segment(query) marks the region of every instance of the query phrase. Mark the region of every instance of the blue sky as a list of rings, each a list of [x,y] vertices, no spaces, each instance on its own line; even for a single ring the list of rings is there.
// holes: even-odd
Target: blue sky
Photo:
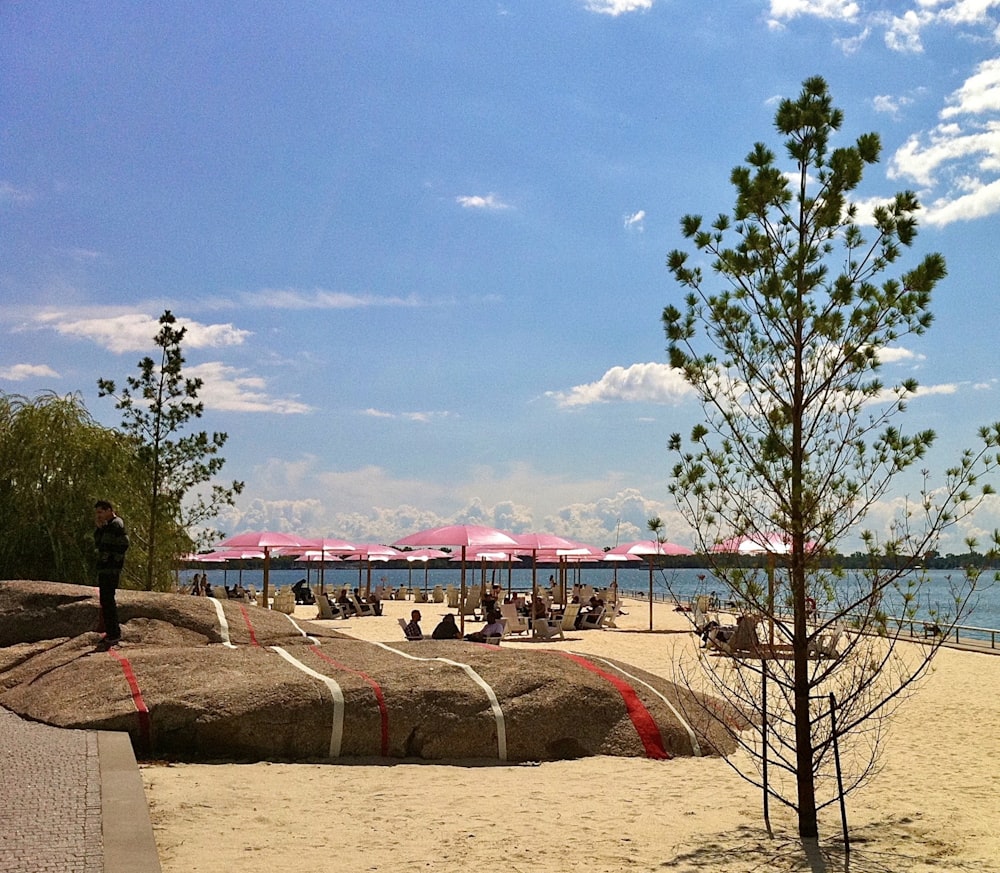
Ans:
[[[96,378],[124,379],[150,349],[159,313],[169,307],[187,327],[187,372],[204,378],[205,428],[228,432],[226,476],[247,482],[237,509],[219,519],[226,532],[265,527],[383,542],[431,525],[469,520],[516,530],[547,530],[602,545],[645,536],[645,518],[661,515],[671,540],[692,544],[668,493],[668,436],[699,421],[699,407],[666,361],[660,312],[680,295],[664,266],[666,252],[682,244],[677,222],[688,211],[712,216],[733,206],[728,174],[758,139],[779,146],[771,128],[776,99],[795,96],[807,76],[823,75],[846,116],[842,142],[873,129],[883,137],[883,161],[869,172],[859,197],[876,198],[910,187],[927,207],[910,265],[929,250],[946,254],[950,276],[935,295],[933,329],[887,356],[885,380],[916,376],[923,388],[899,423],[906,429],[935,428],[940,440],[927,466],[939,474],[997,413],[997,235],[1000,206],[1000,0],[908,0],[892,3],[792,0],[708,4],[673,0],[562,0],[251,4],[204,1],[163,4],[78,1],[0,4],[0,390],[10,394],[80,393],[99,422],[118,423],[111,401],[97,399]],[[1000,525],[1000,507],[993,501],[950,541]],[[910,480],[871,516],[877,529],[916,485]]]

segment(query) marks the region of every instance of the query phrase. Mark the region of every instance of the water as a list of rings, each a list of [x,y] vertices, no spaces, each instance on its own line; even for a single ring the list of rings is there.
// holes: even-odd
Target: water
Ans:
[[[654,599],[687,602],[697,595],[715,591],[721,600],[726,598],[725,586],[704,569],[653,570]],[[1000,585],[988,585],[978,597],[971,615],[963,619],[962,625],[1000,629]],[[424,568],[398,569],[373,565],[371,575],[372,588],[380,584],[394,587],[425,587]],[[948,602],[948,577],[960,578],[961,570],[929,570],[930,581],[921,600],[922,607],[918,611],[918,619],[928,618],[927,605]],[[503,568],[487,568],[486,581],[519,591],[530,591],[532,586],[531,567],[516,567],[509,572]],[[354,566],[326,568],[325,581],[327,589],[366,587],[367,571]],[[650,572],[644,567],[618,568],[616,573],[620,591],[648,593]],[[609,586],[615,574],[614,569],[605,567],[570,568],[570,581],[599,588]],[[460,570],[456,569],[428,569],[427,576],[428,591],[436,586],[460,585]],[[272,590],[290,585],[307,576],[305,569],[271,570],[269,577]],[[222,586],[225,580],[231,587],[241,577],[238,569],[205,571],[212,585]],[[263,582],[262,569],[242,570],[242,583],[261,589]],[[480,566],[467,567],[467,585],[479,584],[482,577]],[[550,565],[537,569],[538,585],[544,585],[555,571]],[[307,575],[311,584],[318,585],[319,571],[311,567]],[[193,571],[181,574],[182,583],[190,580]],[[984,583],[992,578],[992,571],[986,571],[981,578]],[[988,639],[988,635],[971,633],[968,635]]]

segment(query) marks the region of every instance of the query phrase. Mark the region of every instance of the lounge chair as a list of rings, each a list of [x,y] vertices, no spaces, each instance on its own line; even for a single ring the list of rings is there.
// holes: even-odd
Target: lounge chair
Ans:
[[[503,619],[505,619],[504,628],[504,636],[509,636],[513,634],[522,634],[530,632],[530,626],[526,618],[518,613],[515,603],[507,603],[500,606],[500,612]]]
[[[735,628],[713,628],[709,633],[707,640],[708,646],[728,655],[753,655],[759,653],[759,645],[756,629],[760,620],[759,616],[741,616],[738,620]]]
[[[580,629],[601,629],[603,620],[606,611],[606,607],[600,607],[593,611],[582,614],[578,627]]]
[[[371,616],[375,615],[374,607],[370,604],[360,602],[354,594],[349,592],[347,595],[350,602],[356,613],[360,617]]]
[[[709,597],[706,595],[699,595],[695,599],[692,605],[692,609],[691,616],[695,629],[699,634],[703,633],[713,619],[709,615]]]
[[[317,619],[328,619],[345,618],[344,614],[339,607],[331,603],[328,597],[325,593],[316,593],[316,605],[318,609]]]
[[[580,605],[571,603],[566,606],[562,616],[562,621],[561,626],[562,630],[574,630],[576,618],[579,612]]]
[[[561,621],[557,619],[551,619],[535,618],[532,623],[537,637],[544,640],[566,639]]]

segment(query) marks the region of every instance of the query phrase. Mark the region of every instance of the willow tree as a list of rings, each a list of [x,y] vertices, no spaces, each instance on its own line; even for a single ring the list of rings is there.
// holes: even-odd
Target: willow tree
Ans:
[[[146,472],[147,498],[141,522],[146,546],[145,587],[151,591],[168,563],[177,556],[181,540],[158,543],[158,530],[189,530],[212,519],[242,491],[243,482],[234,481],[227,486],[212,481],[226,462],[218,453],[228,439],[227,433],[183,432],[193,419],[201,418],[205,405],[197,397],[203,385],[202,379],[184,377],[182,343],[187,328],[176,326],[176,317],[167,309],[159,318],[160,330],[152,339],[159,350],[159,362],[148,356],[138,363],[139,375],[127,377],[125,388],[118,394],[113,380],[98,379],[99,397],[113,396],[123,419],[123,430],[133,441]],[[201,488],[210,482],[207,492]]]
[[[686,442],[674,434],[670,447],[677,455],[671,489],[714,563],[713,570],[743,609],[764,617],[760,657],[732,663],[706,658],[718,691],[754,708],[770,682],[777,698],[764,703],[766,733],[740,737],[756,763],[741,774],[765,789],[765,796],[795,810],[801,837],[818,837],[818,810],[871,774],[886,717],[926,668],[942,636],[925,649],[899,644],[909,625],[888,618],[914,619],[920,609],[944,631],[965,615],[978,580],[974,571],[938,598],[919,573],[920,556],[936,548],[942,532],[962,519],[991,489],[978,478],[998,464],[999,424],[981,430],[982,448],[964,454],[936,486],[925,476],[918,495],[885,531],[863,531],[867,515],[927,453],[936,436],[929,429],[906,435],[892,423],[918,387],[914,379],[886,388],[879,377],[880,363],[896,342],[925,333],[931,323],[930,294],[946,274],[945,259],[928,253],[898,276],[889,275],[916,239],[918,200],[912,192],[899,192],[864,217],[850,197],[881,153],[879,135],[867,132],[848,145],[830,147],[843,119],[821,77],[806,80],[798,97],[781,101],[774,118],[788,164],[761,142],[731,174],[736,206],[707,225],[698,215],[682,218],[681,231],[697,252],[698,264],[680,250],[669,253],[667,267],[685,292],[682,302],[663,309],[670,362],[694,389],[706,415]],[[852,575],[823,567],[819,558],[851,532],[862,533],[871,569]],[[833,749],[850,738],[861,739],[864,753],[846,760],[852,769],[843,789],[829,780]],[[769,555],[752,566],[712,548],[736,535],[756,540]],[[816,658],[822,640],[845,627],[851,630],[831,658]],[[825,717],[828,693],[835,693],[836,725]],[[767,763],[788,776],[770,782]]]
[[[136,496],[142,491],[143,472],[129,439],[95,422],[78,395],[61,396],[47,393],[31,398],[15,395],[0,395],[0,531],[0,578],[25,578],[93,585],[93,504],[96,499],[112,499],[126,519],[140,503]],[[124,584],[134,583],[136,563],[131,552],[125,569]],[[138,542],[133,553],[142,556],[143,546]]]

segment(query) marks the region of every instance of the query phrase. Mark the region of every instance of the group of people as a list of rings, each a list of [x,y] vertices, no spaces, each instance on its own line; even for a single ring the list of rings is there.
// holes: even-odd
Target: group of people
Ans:
[[[362,595],[359,588],[355,588],[353,602],[348,593],[348,588],[342,588],[335,603],[343,616],[355,614],[361,615],[355,604],[370,606],[374,615],[382,616],[382,606],[380,598],[377,592],[372,592],[367,596]]]
[[[456,622],[454,613],[446,613],[432,632],[431,638],[435,640],[464,640],[472,642],[485,642],[502,636],[504,628],[500,613],[495,610],[486,614],[486,624],[480,630],[467,634],[463,637],[461,630]],[[415,608],[411,613],[411,621],[404,626],[404,634],[407,640],[420,640],[424,638],[420,623],[423,614]]]

